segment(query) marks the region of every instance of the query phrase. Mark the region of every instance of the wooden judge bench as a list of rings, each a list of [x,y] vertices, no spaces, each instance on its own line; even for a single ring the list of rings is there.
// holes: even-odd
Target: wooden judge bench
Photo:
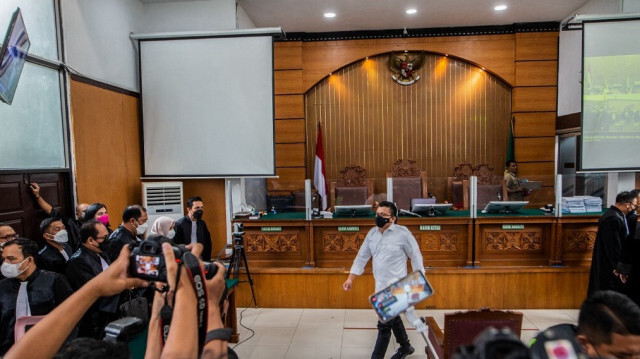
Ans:
[[[398,223],[407,227],[417,240],[423,257],[427,276],[435,289],[435,295],[421,306],[433,308],[475,308],[485,306],[499,308],[578,308],[586,294],[591,254],[597,230],[597,222],[600,214],[572,215],[557,218],[535,209],[525,209],[515,214],[479,214],[478,218],[471,218],[468,211],[451,211],[446,215],[438,217],[400,217]],[[357,278],[352,292],[344,292],[341,287],[352,263],[368,231],[374,226],[373,213],[367,218],[338,218],[305,220],[302,212],[265,215],[261,219],[236,221],[244,224],[244,244],[260,307],[351,308],[368,308],[367,298],[373,292],[373,281],[369,265],[362,278]],[[237,305],[247,306],[251,298],[248,286],[240,284]]]

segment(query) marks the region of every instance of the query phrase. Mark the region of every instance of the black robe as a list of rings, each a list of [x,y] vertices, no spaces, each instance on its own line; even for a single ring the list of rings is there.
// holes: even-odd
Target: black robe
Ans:
[[[27,279],[27,292],[31,314],[34,316],[47,314],[73,293],[65,277],[57,273],[36,269]],[[6,278],[0,282],[0,355],[4,355],[14,343],[14,333],[16,302],[20,285],[20,280],[16,278]]]
[[[599,221],[598,228],[593,251],[588,290],[588,295],[600,290],[608,290],[623,291],[623,286],[619,278],[614,275],[612,271],[616,270],[622,274],[629,274],[629,266],[622,263],[622,245],[628,235],[628,230],[625,220],[625,216],[616,206],[611,206],[602,216]]]
[[[627,217],[627,221],[630,233],[623,244],[622,262],[630,266],[630,271],[628,280],[624,287],[624,293],[633,300],[636,304],[640,305],[640,226],[640,222],[638,222],[638,216],[633,210]]]
[[[111,261],[115,261],[119,255],[122,248],[132,242],[136,243],[139,239],[135,236],[127,229],[121,225],[113,232],[112,232],[108,239],[109,247],[106,253],[110,260]]]
[[[179,219],[175,223],[175,232],[174,243],[187,245],[191,243],[192,222],[188,215]],[[201,219],[197,221],[197,231],[196,235],[198,243],[201,243],[204,247],[202,258],[205,261],[211,261],[211,254],[212,246],[210,233],[205,222]]]
[[[94,303],[81,320],[80,323],[78,336],[83,337],[92,337],[96,339],[103,339],[104,327],[110,322],[117,319],[117,313],[119,301],[119,294],[111,297],[103,297]],[[74,254],[67,263],[66,275],[73,289],[77,290],[93,278],[103,271],[100,259],[100,255],[110,265],[110,260],[103,254],[99,255],[89,250],[83,244]]]
[[[55,248],[46,243],[45,246],[40,250],[36,259],[38,268],[62,274],[64,275],[66,270],[67,261],[61,253]],[[63,243],[63,250],[65,251],[69,258],[71,258],[73,254],[73,251],[70,245]]]

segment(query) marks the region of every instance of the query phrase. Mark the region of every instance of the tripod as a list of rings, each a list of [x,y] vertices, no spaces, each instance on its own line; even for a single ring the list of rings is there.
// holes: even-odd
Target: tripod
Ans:
[[[246,254],[243,243],[244,232],[234,232],[233,235],[234,246],[232,255],[230,259],[229,269],[226,274],[226,279],[231,279],[229,278],[238,279],[239,277],[239,271],[241,264],[241,260],[244,265],[251,290],[254,304],[257,309],[257,303],[253,283],[249,269]]]

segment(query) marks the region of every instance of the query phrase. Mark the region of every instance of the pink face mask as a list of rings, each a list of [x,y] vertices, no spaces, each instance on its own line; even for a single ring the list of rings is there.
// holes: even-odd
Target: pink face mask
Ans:
[[[103,223],[106,227],[109,222],[109,218],[108,214],[104,214],[104,215],[98,217],[97,220],[102,223]]]

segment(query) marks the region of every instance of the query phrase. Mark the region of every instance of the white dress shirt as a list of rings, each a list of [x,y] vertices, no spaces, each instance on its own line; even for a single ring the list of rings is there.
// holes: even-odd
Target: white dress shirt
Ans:
[[[424,273],[423,259],[416,240],[410,231],[406,227],[399,225],[393,224],[381,233],[379,227],[374,227],[369,231],[357,255],[351,268],[350,273],[357,275],[361,275],[369,259],[372,258],[373,269],[373,273],[375,281],[375,291],[377,292],[407,275],[407,258],[411,259],[411,263],[413,271],[419,270]]]

